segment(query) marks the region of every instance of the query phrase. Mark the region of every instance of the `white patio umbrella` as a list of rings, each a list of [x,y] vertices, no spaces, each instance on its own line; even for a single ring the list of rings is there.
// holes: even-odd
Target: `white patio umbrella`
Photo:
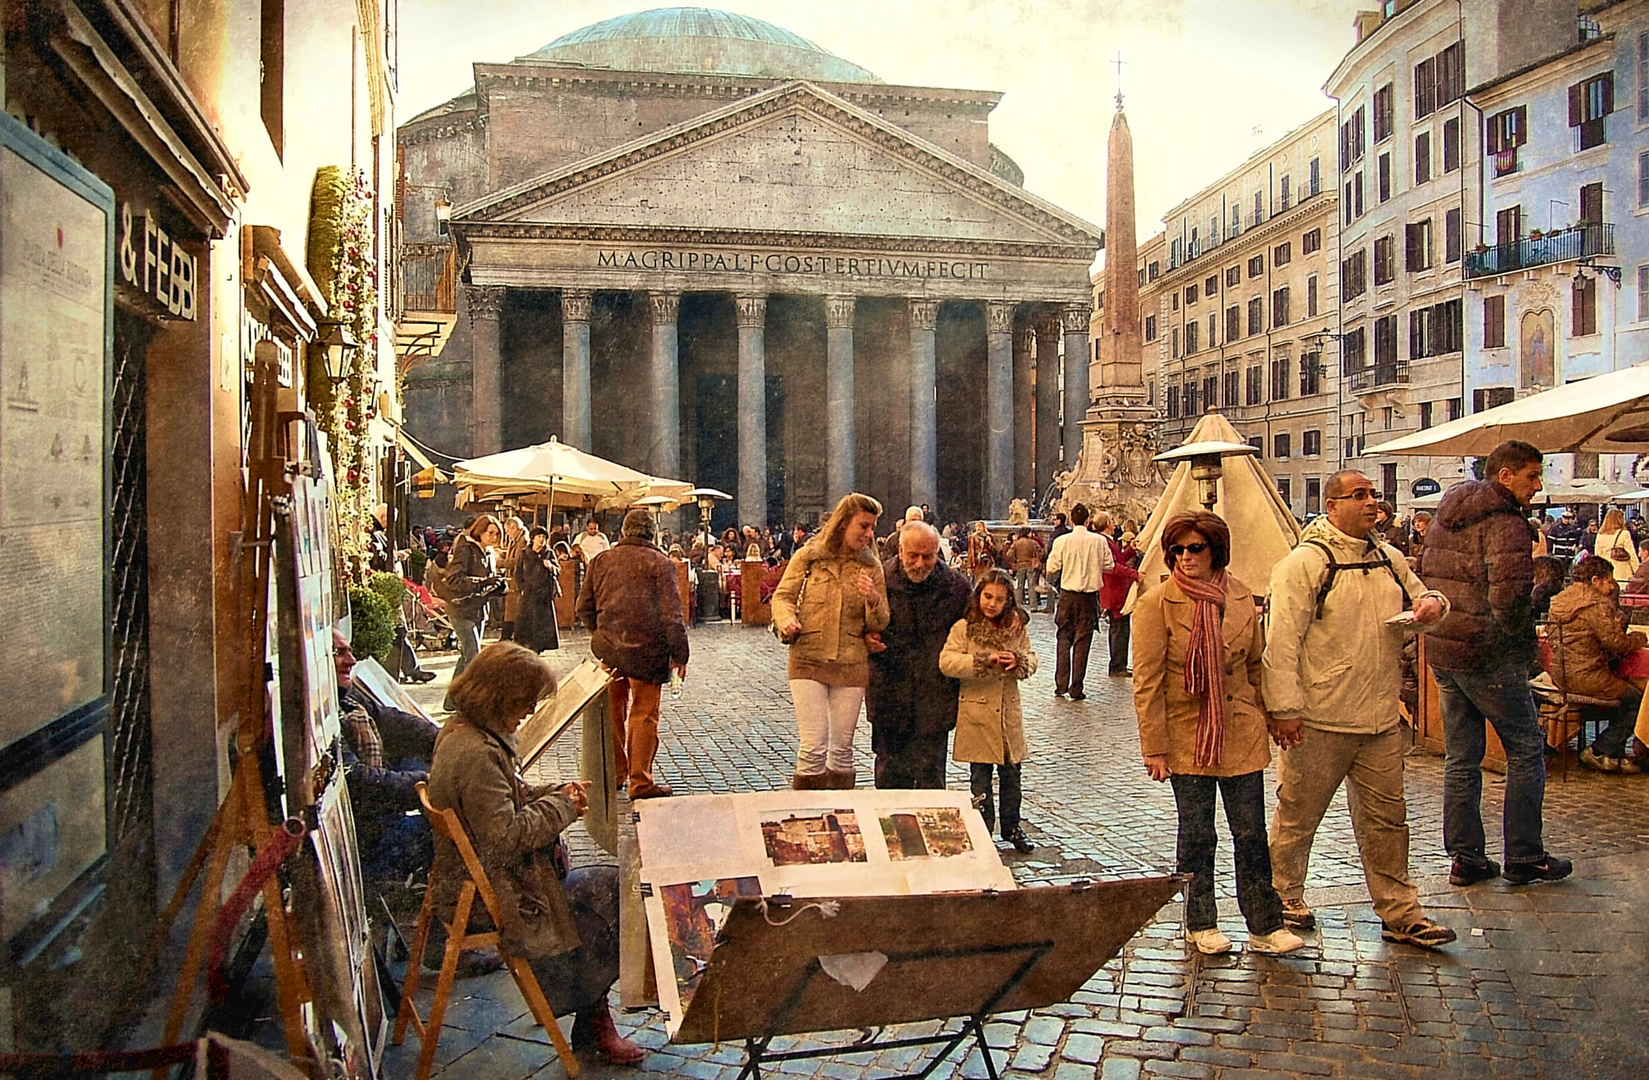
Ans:
[[[653,476],[580,450],[553,437],[547,442],[458,462],[453,468],[458,507],[499,498],[515,498],[522,503],[589,510],[624,507],[647,495],[678,496],[690,489],[690,484]]]
[[[1640,365],[1577,381],[1368,448],[1366,454],[1446,456],[1485,456],[1504,441],[1515,439],[1531,443],[1546,452],[1649,453],[1649,363]]]

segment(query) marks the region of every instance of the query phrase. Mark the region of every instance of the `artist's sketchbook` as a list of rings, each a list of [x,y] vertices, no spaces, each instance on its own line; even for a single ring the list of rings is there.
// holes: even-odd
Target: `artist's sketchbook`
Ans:
[[[832,791],[776,791],[650,800],[637,803],[636,835],[641,857],[641,876],[660,1002],[672,1037],[678,1029],[723,921],[736,898],[788,894],[799,904],[806,898],[917,894],[1016,888],[1012,874],[1002,863],[988,828],[966,792],[930,790],[890,791],[855,789]]]

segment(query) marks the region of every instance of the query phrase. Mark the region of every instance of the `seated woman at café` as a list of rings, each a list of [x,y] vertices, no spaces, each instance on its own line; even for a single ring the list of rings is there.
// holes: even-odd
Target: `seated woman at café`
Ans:
[[[1584,767],[1610,773],[1640,773],[1640,767],[1625,756],[1643,694],[1645,679],[1620,677],[1611,669],[1626,653],[1649,645],[1649,639],[1637,632],[1627,633],[1617,601],[1618,591],[1613,564],[1607,559],[1589,555],[1575,567],[1572,584],[1552,599],[1548,618],[1549,636],[1554,651],[1550,673],[1555,684],[1564,692],[1617,701],[1607,724],[1578,759]]]
[[[433,807],[456,810],[499,899],[503,949],[529,962],[550,1006],[558,1015],[573,1012],[572,1046],[591,1047],[611,1063],[636,1065],[645,1052],[619,1035],[608,1007],[608,992],[618,976],[619,870],[613,865],[571,868],[560,834],[588,809],[588,783],[535,786],[522,779],[514,735],[522,722],[557,686],[551,667],[535,653],[512,642],[496,642],[481,650],[448,690],[455,709],[436,739],[427,795]],[[435,904],[443,919],[452,919],[465,866],[454,843],[437,834],[431,878]],[[484,906],[477,904],[470,919],[473,932],[492,928]]]

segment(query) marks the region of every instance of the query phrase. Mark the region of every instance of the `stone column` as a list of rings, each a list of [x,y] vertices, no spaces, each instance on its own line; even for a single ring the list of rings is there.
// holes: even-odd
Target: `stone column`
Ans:
[[[591,429],[590,316],[592,291],[580,289],[562,289],[561,296],[563,327],[563,389],[561,441],[587,452],[593,452]]]
[[[831,507],[845,495],[853,491],[856,482],[855,467],[855,412],[853,334],[855,299],[850,296],[826,296],[825,303],[827,334],[826,395],[827,455],[827,502]]]
[[[471,454],[478,457],[499,452],[502,448],[501,416],[502,410],[501,393],[500,317],[505,291],[503,286],[466,286],[466,299],[472,334],[472,393]]]
[[[1034,410],[1032,351],[1034,333],[1029,327],[1021,326],[1013,331],[1013,372],[1012,419],[1014,435],[1013,495],[1035,502],[1035,476],[1034,469],[1035,453],[1032,415]]]
[[[911,397],[910,402],[911,504],[937,507],[936,368],[935,330],[939,301],[911,297],[908,303],[909,323]]]
[[[1038,500],[1042,498],[1053,479],[1062,455],[1063,445],[1059,419],[1062,384],[1060,373],[1059,353],[1062,322],[1057,314],[1044,312],[1035,323],[1036,353],[1035,366],[1036,388],[1035,483]]]
[[[654,475],[681,480],[678,327],[680,293],[654,292],[649,294],[652,317],[652,344],[649,386],[654,408],[648,467]]]
[[[1067,304],[1063,310],[1065,370],[1064,377],[1064,411],[1063,441],[1067,468],[1074,468],[1083,443],[1082,423],[1089,403],[1089,333],[1091,306],[1087,304]]]
[[[1014,435],[1012,421],[1012,326],[1015,306],[1012,302],[987,302],[986,452],[986,517],[995,520],[1005,520],[1013,490],[1013,465]]]
[[[735,300],[738,341],[738,453],[739,473],[737,495],[739,521],[760,526],[767,524],[767,433],[765,411],[765,296],[736,296]]]

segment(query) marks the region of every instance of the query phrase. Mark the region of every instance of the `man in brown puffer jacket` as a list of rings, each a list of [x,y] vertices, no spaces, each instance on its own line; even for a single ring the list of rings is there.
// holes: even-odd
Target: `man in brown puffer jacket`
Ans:
[[[1610,560],[1588,555],[1573,572],[1573,584],[1552,599],[1548,622],[1554,653],[1550,672],[1555,683],[1565,692],[1618,701],[1608,725],[1580,755],[1581,765],[1604,772],[1637,774],[1643,770],[1624,755],[1631,736],[1643,694],[1642,680],[1629,681],[1613,673],[1610,666],[1627,652],[1649,644],[1642,632],[1626,633],[1617,600],[1619,590]]]
[[[1526,516],[1530,500],[1541,489],[1542,453],[1527,442],[1509,441],[1496,448],[1485,461],[1484,480],[1456,485],[1446,494],[1429,529],[1419,571],[1426,583],[1449,598],[1450,612],[1428,637],[1425,650],[1437,682],[1445,733],[1444,830],[1446,847],[1453,858],[1450,882],[1460,887],[1501,875],[1514,886],[1566,877],[1573,869],[1569,861],[1547,853],[1543,847],[1544,743],[1527,677],[1537,649],[1530,603],[1533,576],[1532,531]],[[1505,870],[1486,856],[1480,801],[1486,723],[1492,723],[1505,749],[1507,760],[1503,819]]]

